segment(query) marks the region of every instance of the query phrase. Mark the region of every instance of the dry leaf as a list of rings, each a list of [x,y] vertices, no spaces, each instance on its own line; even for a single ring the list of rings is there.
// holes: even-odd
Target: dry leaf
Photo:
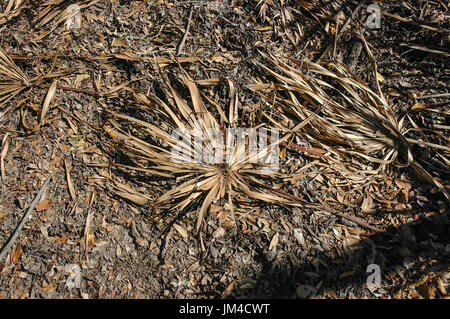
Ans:
[[[225,229],[221,227],[218,227],[213,233],[212,235],[213,239],[214,240],[221,237],[225,235]]]
[[[71,195],[72,200],[76,200],[76,195],[75,190],[72,183],[70,175],[70,171],[67,160],[65,160],[64,163],[65,163],[66,173],[66,177],[68,185],[70,195]]]
[[[74,86],[77,87],[85,80],[90,78],[90,75],[88,74],[78,74],[75,79],[74,82]]]
[[[17,262],[19,259],[21,255],[23,250],[22,249],[22,248],[21,244],[18,244],[16,249],[11,259],[13,264],[17,263]]]
[[[90,252],[95,245],[95,237],[93,233],[91,232],[93,231],[89,231],[87,238],[87,252]]]
[[[294,236],[299,243],[299,244],[303,246],[305,244],[305,240],[301,229],[299,228],[294,228],[293,230]]]
[[[411,108],[411,110],[425,110],[426,108],[426,106],[418,102],[416,102]]]
[[[437,277],[437,281],[438,287],[441,293],[445,296],[447,295],[447,293],[444,282],[442,280],[440,277]]]
[[[298,286],[296,291],[299,298],[306,298],[311,297],[317,292],[317,288],[313,286],[307,285],[302,285]]]
[[[402,179],[396,179],[394,180],[397,186],[403,191],[405,198],[406,202],[410,201],[409,200],[409,193],[412,187],[411,183],[409,181]]]
[[[380,83],[384,81],[385,79],[381,74],[377,72],[376,74],[377,78],[377,79]]]
[[[221,296],[223,298],[225,298],[230,295],[233,290],[235,286],[236,281],[234,280],[224,291]]]
[[[362,204],[361,207],[362,212],[367,213],[373,213],[377,211],[373,208],[373,201],[372,197],[368,194],[367,195],[364,199]]]
[[[348,271],[341,274],[339,276],[340,279],[353,275],[355,272],[353,269],[352,271]]]

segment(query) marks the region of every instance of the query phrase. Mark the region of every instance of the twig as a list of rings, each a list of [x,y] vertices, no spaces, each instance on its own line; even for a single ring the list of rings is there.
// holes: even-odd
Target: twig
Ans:
[[[57,85],[56,88],[62,90],[72,91],[78,93],[82,93],[95,96],[99,96],[102,95],[102,94],[95,91],[86,89],[78,88],[74,88],[65,86]],[[51,86],[47,84],[40,84],[39,86],[43,88],[48,88]]]
[[[354,216],[344,214],[339,212],[333,211],[331,209],[329,210],[324,210],[327,212],[342,218],[345,219],[346,219],[362,227],[373,231],[376,233],[380,233],[391,234],[385,231],[384,231],[372,226],[365,222],[361,219]]]
[[[450,93],[444,93],[440,94],[435,94],[429,95],[419,96],[415,98],[416,100],[432,98],[437,98],[450,97]]]
[[[365,0],[361,1],[360,1],[353,11],[352,10],[351,16],[347,19],[342,28],[338,33],[339,35],[346,30],[352,20],[356,15],[359,10],[363,5],[365,1]]]
[[[19,235],[26,222],[29,218],[29,216],[33,210],[35,206],[40,199],[42,195],[46,189],[51,179],[51,177],[57,172],[52,172],[49,176],[40,189],[38,193],[33,200],[18,226],[16,228],[6,243],[3,247],[0,253],[0,262],[6,254],[7,254],[11,247],[12,246]]]
[[[8,138],[9,133],[7,132],[4,137],[2,141],[2,149],[0,155],[0,163],[1,179],[4,184],[6,181],[6,177],[4,164],[4,160],[8,151],[9,145],[7,138]]]
[[[180,55],[185,43],[189,30],[193,13],[194,6],[192,3],[190,10],[188,21],[187,25],[186,30],[182,39],[177,50],[176,54],[179,55]]]

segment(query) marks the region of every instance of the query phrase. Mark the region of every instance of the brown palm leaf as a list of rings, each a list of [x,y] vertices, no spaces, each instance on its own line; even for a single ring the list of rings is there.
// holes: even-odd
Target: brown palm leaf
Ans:
[[[30,85],[30,80],[27,75],[23,72],[5,52],[0,48],[0,107],[2,106],[19,93]]]

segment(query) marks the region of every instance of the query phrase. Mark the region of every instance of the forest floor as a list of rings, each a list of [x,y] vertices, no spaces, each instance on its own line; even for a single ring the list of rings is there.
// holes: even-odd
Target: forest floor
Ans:
[[[26,74],[31,83],[0,107],[1,176],[0,191],[0,246],[5,245],[50,173],[54,174],[14,243],[0,263],[0,298],[398,298],[447,298],[450,249],[449,203],[440,189],[418,178],[410,168],[395,168],[384,182],[391,191],[368,196],[363,193],[357,201],[346,197],[346,189],[330,185],[311,169],[309,177],[292,184],[290,191],[312,202],[325,201],[336,204],[383,232],[378,232],[324,211],[243,201],[236,207],[241,227],[227,227],[225,208],[218,203],[212,205],[199,237],[195,236],[196,208],[177,214],[152,209],[149,205],[140,205],[112,191],[111,179],[148,194],[148,189],[158,192],[159,182],[106,163],[130,163],[112,147],[104,128],[109,118],[108,111],[133,113],[136,106],[135,94],[158,94],[161,90],[156,80],[176,82],[182,67],[193,79],[224,78],[234,82],[241,105],[262,105],[261,96],[245,87],[263,77],[257,61],[263,61],[262,53],[321,63],[326,60],[340,60],[371,86],[377,81],[398,116],[408,114],[420,124],[424,119],[413,110],[439,110],[432,119],[438,122],[447,117],[447,124],[437,126],[441,140],[431,140],[448,148],[450,11],[447,1],[378,1],[380,28],[367,28],[369,1],[317,1],[239,1],[235,0],[199,1],[108,1],[55,1],[51,6],[39,1],[2,1],[0,8],[0,47],[16,66]],[[448,164],[449,151],[443,148],[438,156],[425,145],[413,145],[415,152],[423,163],[439,158]],[[367,266],[377,264],[381,271],[381,287],[367,287]],[[318,159],[297,150],[287,150],[297,167]],[[69,4],[79,4],[81,20],[68,23],[64,13]],[[378,67],[378,78],[373,80],[370,60],[359,35],[363,33]],[[448,166],[434,175],[444,187],[448,187]],[[220,86],[213,91],[219,99],[227,95]],[[4,70],[0,75],[0,83],[8,80]]]

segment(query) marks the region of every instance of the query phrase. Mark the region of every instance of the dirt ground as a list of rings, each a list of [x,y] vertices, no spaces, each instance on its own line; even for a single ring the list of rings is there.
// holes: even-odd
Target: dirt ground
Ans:
[[[0,260],[0,298],[409,298],[447,298],[450,254],[449,203],[440,190],[418,178],[410,168],[394,169],[391,174],[385,193],[372,203],[345,201],[345,189],[334,191],[334,202],[344,205],[347,212],[382,230],[378,233],[328,212],[243,201],[236,210],[243,227],[224,227],[224,207],[215,203],[206,217],[200,236],[194,236],[197,208],[177,213],[155,210],[147,205],[139,205],[111,191],[111,180],[117,180],[142,192],[160,192],[161,182],[105,163],[129,164],[127,158],[113,147],[104,129],[110,111],[137,114],[133,92],[145,94],[161,91],[155,79],[173,81],[183,67],[194,79],[221,77],[234,81],[242,105],[260,104],[262,97],[244,87],[263,77],[258,61],[262,61],[261,52],[317,62],[333,58],[345,63],[370,85],[374,85],[369,58],[357,35],[363,32],[377,62],[380,87],[397,114],[407,113],[413,106],[439,110],[431,120],[440,123],[440,135],[448,148],[450,10],[447,1],[376,1],[381,8],[381,29],[365,28],[368,1],[358,8],[358,1],[233,1],[119,1],[57,1],[48,8],[39,1],[23,1],[18,14],[4,21],[0,14],[0,47],[29,78],[43,77],[0,107],[0,135],[4,167],[0,187],[0,246],[5,244],[50,173],[56,172],[6,257]],[[325,187],[319,179],[309,178],[294,183],[289,191],[311,202],[325,201]],[[81,5],[81,25],[71,29],[60,15],[50,16],[53,9],[65,10],[70,3]],[[381,288],[369,289],[366,284],[369,264],[380,265]],[[311,160],[301,151],[288,150],[291,161],[284,164],[303,166]],[[58,80],[56,93],[43,119],[41,109],[54,79]],[[426,147],[413,145],[422,162],[433,162],[437,156]],[[448,166],[437,178],[448,188]],[[219,99],[227,95],[219,85],[214,92]],[[172,57],[177,55],[186,59],[174,64]],[[418,115],[412,114],[418,124],[425,120]],[[7,1],[0,4],[1,11],[5,13]],[[441,97],[415,98],[444,93]],[[191,7],[192,18],[186,33]],[[348,28],[340,31],[348,19]]]

